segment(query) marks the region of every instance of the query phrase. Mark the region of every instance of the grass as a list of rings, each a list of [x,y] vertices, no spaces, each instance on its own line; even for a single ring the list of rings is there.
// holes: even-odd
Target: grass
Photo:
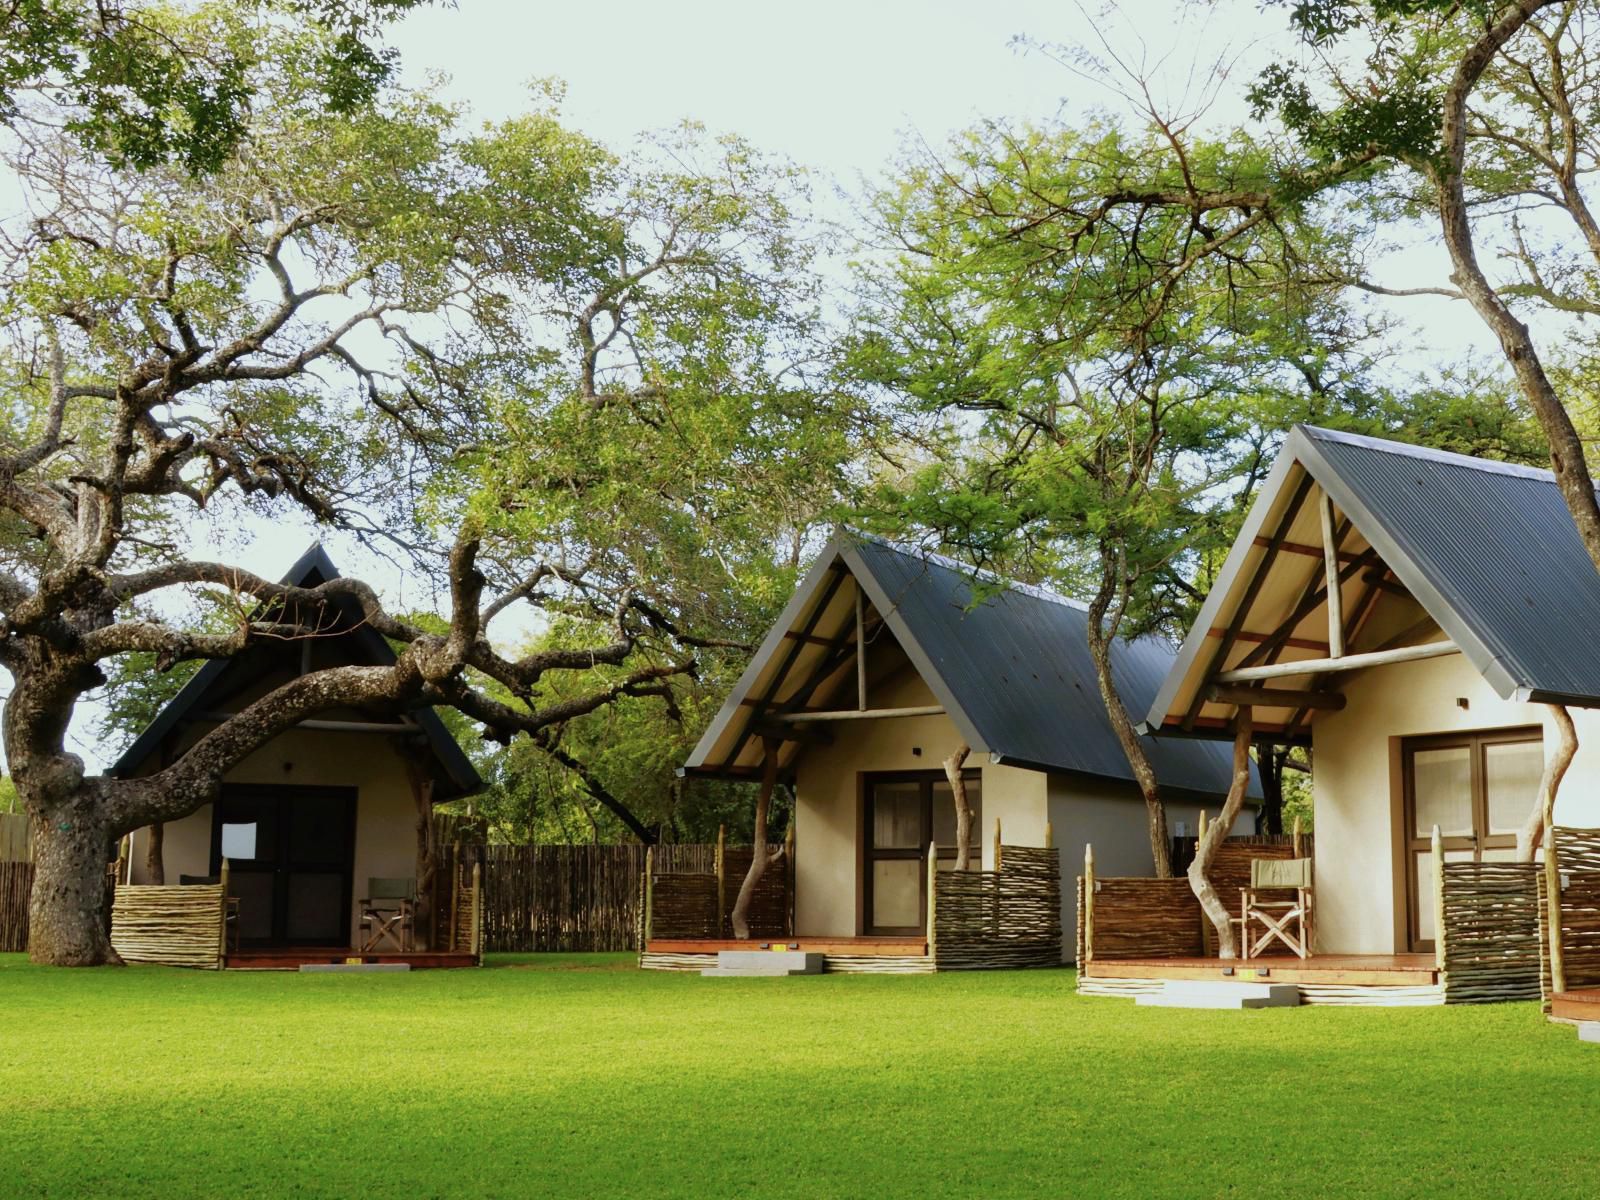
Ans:
[[[724,981],[635,970],[627,956],[498,957],[485,970],[358,976],[194,972],[155,968],[77,972],[35,968],[16,955],[0,958],[0,1193],[9,1196],[920,1196],[1592,1196],[1600,1192],[1600,1047],[1585,1047],[1529,1004],[1404,1010],[1305,1009],[1231,1013],[1136,1009],[1130,1001],[1076,997],[1070,971]]]

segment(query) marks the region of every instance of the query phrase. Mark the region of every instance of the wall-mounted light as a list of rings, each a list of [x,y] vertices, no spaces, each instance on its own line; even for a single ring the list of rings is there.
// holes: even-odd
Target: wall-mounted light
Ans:
[[[1468,710],[1470,706],[1470,700],[1466,697],[1456,697],[1456,703],[1459,708],[1464,711]]]
[[[918,746],[913,746],[911,752],[914,757],[920,757],[922,754],[922,748]]]

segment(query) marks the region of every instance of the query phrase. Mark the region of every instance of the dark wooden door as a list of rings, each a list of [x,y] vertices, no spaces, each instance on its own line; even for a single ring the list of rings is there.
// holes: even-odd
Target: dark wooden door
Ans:
[[[227,785],[214,808],[211,872],[218,873],[224,856],[229,860],[231,892],[239,898],[240,942],[245,945],[349,946],[353,881],[356,802],[355,789]]]
[[[1544,759],[1541,730],[1537,727],[1410,738],[1403,743],[1406,889],[1410,950],[1427,953],[1435,948],[1431,835],[1437,824],[1445,861],[1511,861],[1515,857],[1516,833],[1535,805]]]

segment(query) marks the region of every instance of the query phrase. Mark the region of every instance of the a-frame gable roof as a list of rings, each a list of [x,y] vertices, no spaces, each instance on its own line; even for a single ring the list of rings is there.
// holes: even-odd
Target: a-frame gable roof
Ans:
[[[852,533],[840,533],[825,547],[685,765],[688,773],[751,775],[762,761],[758,729],[765,714],[790,704],[807,679],[825,679],[804,702],[813,708],[833,690],[849,693],[848,709],[855,705],[853,634],[856,586],[973,750],[997,763],[1125,780],[1133,776],[1101,702],[1087,645],[1085,607],[1040,589],[1000,581],[976,603],[972,569],[944,558]],[[1147,743],[1164,787],[1212,795],[1227,790],[1230,763],[1223,749],[1183,739],[1149,738]],[[1116,642],[1112,664],[1130,711],[1140,712],[1166,675],[1174,649],[1159,637]],[[780,751],[780,763],[787,768],[803,749],[797,741]]]
[[[1294,512],[1295,496],[1322,490],[1348,525],[1340,545],[1341,561],[1354,568],[1340,592],[1345,614],[1393,603],[1382,594],[1403,594],[1504,698],[1597,706],[1600,698],[1600,582],[1550,472],[1308,426],[1293,429],[1176,661],[1148,711],[1146,728],[1173,728],[1189,721],[1192,733],[1216,732],[1221,707],[1195,704],[1210,675],[1242,663],[1263,635],[1279,628],[1323,570],[1313,504]],[[1318,658],[1327,653],[1304,642],[1327,624],[1325,606],[1309,609],[1294,631],[1302,645],[1281,647],[1278,661]],[[1277,554],[1265,583],[1254,583],[1275,538],[1311,555]],[[1232,633],[1236,639],[1224,662],[1216,660],[1220,645]]]
[[[112,776],[129,774],[158,754],[167,738],[208,711],[209,701],[247,670],[237,658],[208,660],[165,706],[109,769]],[[435,801],[470,795],[480,789],[483,781],[434,708],[419,708],[407,714],[425,739],[436,768]],[[351,611],[344,616],[349,629],[326,641],[345,644],[351,661],[375,665],[391,665],[397,658],[386,640]],[[339,577],[339,571],[318,541],[305,550],[282,578],[283,583],[309,588]]]

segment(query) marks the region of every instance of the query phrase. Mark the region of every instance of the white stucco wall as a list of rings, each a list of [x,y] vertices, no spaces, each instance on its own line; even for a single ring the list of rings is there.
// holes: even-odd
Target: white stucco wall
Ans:
[[[1501,700],[1462,655],[1451,656],[1370,670],[1349,680],[1342,689],[1347,699],[1345,710],[1320,714],[1313,722],[1317,947],[1323,953],[1396,953],[1408,949],[1395,918],[1405,910],[1405,891],[1395,889],[1399,787],[1391,757],[1391,739],[1439,733],[1543,726],[1547,744],[1555,740],[1545,706]],[[1581,746],[1557,797],[1556,818],[1561,824],[1600,825],[1600,713],[1574,709],[1573,716]]]
[[[357,903],[365,894],[369,877],[410,878],[416,874],[415,807],[403,760],[383,736],[295,730],[276,738],[227,774],[228,783],[356,788],[357,813],[350,929],[354,940],[359,934]],[[209,874],[212,808],[208,805],[190,816],[165,824],[162,859],[167,883],[176,884],[181,874],[202,875]],[[137,831],[132,859],[135,884],[148,882],[145,864],[149,830]]]

